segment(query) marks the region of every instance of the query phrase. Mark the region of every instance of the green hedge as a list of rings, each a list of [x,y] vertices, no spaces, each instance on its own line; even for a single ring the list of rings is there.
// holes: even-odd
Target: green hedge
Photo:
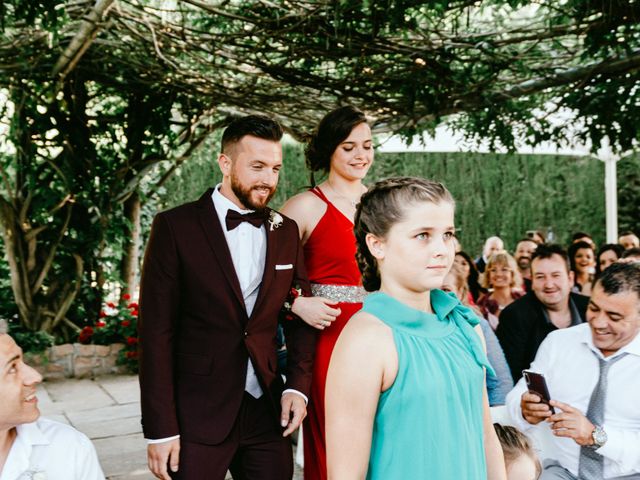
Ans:
[[[497,234],[505,240],[507,248],[513,249],[526,230],[537,229],[553,232],[556,241],[566,244],[572,232],[580,230],[590,232],[598,244],[605,242],[604,163],[594,158],[546,155],[481,154],[474,153],[377,153],[375,162],[367,179],[368,183],[392,175],[417,175],[441,181],[450,189],[457,202],[457,226],[464,249],[474,255],[478,254],[486,237]],[[193,161],[188,161],[180,175],[168,183],[163,202],[166,208],[196,198],[204,186],[218,182],[220,177],[214,154],[203,154]],[[273,208],[279,208],[286,199],[308,187],[309,175],[304,163],[302,148],[297,144],[284,144],[285,164],[281,174],[278,192],[272,203]],[[620,220],[620,229],[636,229],[638,220],[633,218],[633,211],[637,211],[638,182],[638,156],[621,161],[619,180],[620,195],[625,204],[620,210],[626,214]]]

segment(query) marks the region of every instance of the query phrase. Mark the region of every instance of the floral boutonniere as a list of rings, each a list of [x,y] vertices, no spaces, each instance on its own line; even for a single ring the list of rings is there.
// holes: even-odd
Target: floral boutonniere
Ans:
[[[270,229],[270,231],[272,231],[282,226],[283,222],[283,218],[279,213],[274,210],[271,210],[269,216],[268,220]]]
[[[19,477],[19,480],[47,480],[47,476],[45,471],[35,470],[29,470],[25,472]]]

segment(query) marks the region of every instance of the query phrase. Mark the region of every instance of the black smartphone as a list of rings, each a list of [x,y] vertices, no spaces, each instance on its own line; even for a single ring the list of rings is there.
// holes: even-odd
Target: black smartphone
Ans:
[[[550,408],[552,414],[556,414],[554,408],[549,404],[550,396],[545,378],[543,374],[527,370],[523,370],[522,373],[525,379],[529,392],[537,395],[541,398],[542,402],[547,404]]]

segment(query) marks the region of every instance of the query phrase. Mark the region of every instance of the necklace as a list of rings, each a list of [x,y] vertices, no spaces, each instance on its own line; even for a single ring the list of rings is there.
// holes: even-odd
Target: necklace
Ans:
[[[350,204],[352,208],[356,209],[357,205],[359,201],[360,197],[359,196],[357,200],[353,200],[342,194],[339,194],[332,186],[329,180],[327,179],[326,183],[327,185],[333,193],[334,195],[345,200]]]

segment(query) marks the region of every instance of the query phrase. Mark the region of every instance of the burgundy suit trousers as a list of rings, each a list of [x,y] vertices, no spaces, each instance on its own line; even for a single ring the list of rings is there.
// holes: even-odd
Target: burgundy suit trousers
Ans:
[[[292,445],[289,437],[282,437],[282,430],[274,419],[273,411],[267,398],[263,395],[259,400],[245,392],[238,416],[228,437],[218,445],[208,445],[181,441],[179,471],[170,475],[174,480],[224,480],[227,470],[231,471],[234,480],[291,480],[293,473]]]

